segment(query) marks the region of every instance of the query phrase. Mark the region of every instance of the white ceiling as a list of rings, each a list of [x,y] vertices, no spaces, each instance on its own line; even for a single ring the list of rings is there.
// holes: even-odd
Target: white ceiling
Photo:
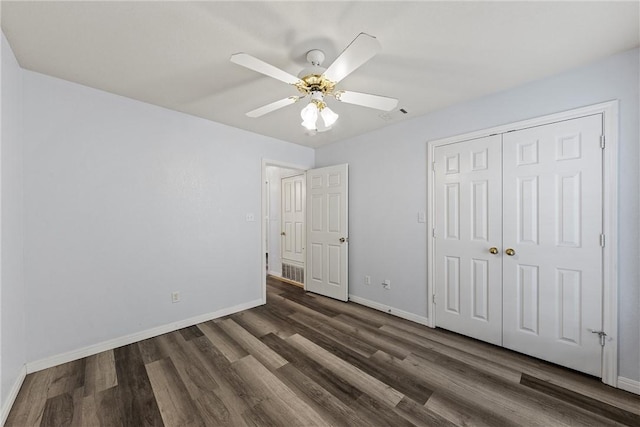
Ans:
[[[105,2],[83,1],[10,2],[2,0],[2,27],[21,66],[27,69],[276,138],[312,147],[359,135],[399,121],[566,70],[639,45],[639,2],[320,2]],[[341,82],[339,88],[399,98],[399,107],[409,112],[405,115],[397,111],[385,120],[377,110],[328,101],[340,118],[332,130],[312,136],[305,135],[299,114],[304,105],[296,104],[259,118],[247,118],[244,112],[297,93],[294,88],[229,62],[231,53],[246,52],[295,75],[306,66],[306,51],[318,48],[325,51],[327,67],[360,31],[376,36],[382,45],[382,52]]]

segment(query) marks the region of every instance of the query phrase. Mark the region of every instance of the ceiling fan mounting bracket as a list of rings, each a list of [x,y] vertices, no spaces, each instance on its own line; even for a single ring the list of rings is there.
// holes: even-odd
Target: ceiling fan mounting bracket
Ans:
[[[321,65],[325,58],[323,51],[317,49],[313,49],[308,52],[306,56],[307,61],[313,65],[314,66],[321,66]]]

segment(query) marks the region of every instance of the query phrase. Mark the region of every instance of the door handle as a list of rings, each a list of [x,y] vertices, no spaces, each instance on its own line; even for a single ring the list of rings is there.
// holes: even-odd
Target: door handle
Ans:
[[[348,238],[341,237],[339,240],[341,244],[342,243],[348,242]]]
[[[283,231],[279,234],[281,234],[281,236],[285,236],[287,234]]]
[[[515,251],[514,249],[510,248],[509,248],[505,250],[506,255],[510,256],[514,256],[516,252]]]
[[[494,254],[498,254],[499,251],[498,248],[494,247],[491,247],[489,250],[490,253],[496,255]]]

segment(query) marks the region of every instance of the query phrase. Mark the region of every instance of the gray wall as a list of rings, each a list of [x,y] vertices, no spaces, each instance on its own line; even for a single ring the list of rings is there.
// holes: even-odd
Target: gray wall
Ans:
[[[316,168],[345,162],[350,164],[350,292],[354,295],[422,316],[427,316],[426,267],[427,230],[424,224],[417,223],[417,211],[426,211],[427,175],[427,141],[616,99],[620,100],[619,195],[619,375],[634,380],[640,380],[639,291],[640,276],[639,221],[639,50],[635,49],[605,59],[592,64],[506,91],[450,107],[355,138],[330,145],[316,150]],[[379,284],[385,277],[392,280],[392,290],[383,290]],[[362,279],[366,275],[372,276],[372,285],[367,287]]]
[[[23,248],[23,199],[21,121],[22,112],[21,99],[21,71],[3,34],[1,44],[1,67],[0,164],[1,201],[0,224],[0,249],[1,253],[0,272],[0,310],[1,314],[0,345],[1,353],[0,358],[1,396],[0,407],[4,407],[8,395],[18,378],[20,371],[26,362],[25,299]]]
[[[27,358],[30,362],[189,318],[261,299],[261,204],[262,158],[311,167],[315,158],[313,150],[24,70],[25,275],[28,294],[26,307],[28,346]],[[181,291],[182,302],[171,304],[170,292]],[[255,215],[255,222],[246,222],[247,212]]]

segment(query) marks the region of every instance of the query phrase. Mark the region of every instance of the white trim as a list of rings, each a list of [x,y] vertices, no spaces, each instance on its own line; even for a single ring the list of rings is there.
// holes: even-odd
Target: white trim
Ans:
[[[125,336],[113,339],[85,347],[25,364],[27,373],[31,373],[76,360],[119,347],[130,344],[197,324],[262,305],[263,305],[262,299],[258,299],[231,307],[160,326]]]
[[[618,101],[613,101],[605,104],[600,104],[603,117],[603,130],[605,138],[605,144],[603,164],[603,232],[605,236],[605,246],[603,250],[603,329],[607,334],[607,342],[603,350],[602,375],[602,382],[614,387],[618,387],[618,272],[618,151],[618,132],[619,126],[618,117]]]
[[[402,310],[392,307],[373,301],[369,300],[350,294],[349,295],[349,301],[374,309],[417,323],[424,325],[429,326],[429,318],[421,316]]]
[[[506,133],[510,131],[520,130],[537,126],[540,126],[556,122],[573,119],[590,115],[605,113],[617,113],[618,99],[601,103],[570,110],[554,113],[547,115],[525,120],[497,126],[490,128],[444,138],[428,142],[429,145],[440,146],[484,137],[495,134]],[[617,121],[609,121],[609,124],[615,124],[617,129]]]
[[[17,378],[10,390],[8,395],[5,401],[0,409],[0,426],[4,426],[7,419],[9,413],[13,405],[27,374],[27,370],[26,365],[24,365],[20,370]]]
[[[603,128],[606,144],[603,163],[603,232],[606,237],[606,244],[603,250],[603,329],[607,334],[607,344],[603,350],[602,373],[602,382],[616,388],[618,381],[617,375],[618,369],[617,363],[618,343],[617,335],[618,307],[618,267],[617,263],[618,229],[617,217],[618,213],[618,108],[619,100],[614,100],[602,103],[481,130],[427,142],[427,164],[429,180],[427,187],[428,220],[427,235],[427,290],[428,298],[427,305],[430,322],[427,326],[436,327],[435,306],[433,302],[433,295],[435,291],[434,244],[432,233],[434,226],[434,174],[432,167],[436,147],[508,132],[596,114],[603,114]]]
[[[266,294],[266,260],[264,255],[268,252],[268,248],[266,246],[267,233],[269,232],[268,227],[264,226],[269,214],[265,212],[267,207],[267,198],[265,182],[267,181],[266,170],[266,166],[273,166],[282,168],[299,170],[302,173],[306,174],[308,167],[284,162],[275,160],[271,160],[263,158],[261,168],[261,212],[260,216],[261,228],[261,244],[260,242],[261,251],[260,255],[261,259],[261,268],[260,273],[263,304],[266,304],[267,299]]]
[[[270,270],[268,271],[268,275],[270,275],[276,277],[282,278],[282,273],[280,272],[278,272]]]
[[[630,379],[623,377],[618,377],[618,388],[635,394],[640,395],[640,381],[638,381]]]

